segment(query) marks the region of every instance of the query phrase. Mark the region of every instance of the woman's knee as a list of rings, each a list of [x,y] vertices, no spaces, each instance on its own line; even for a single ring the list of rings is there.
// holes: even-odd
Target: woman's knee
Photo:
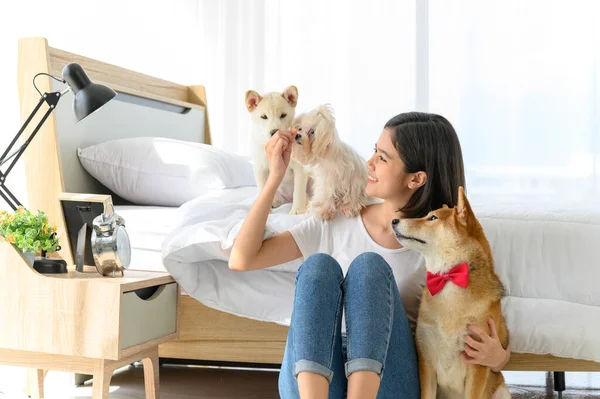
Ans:
[[[372,252],[365,252],[356,257],[351,263],[347,274],[347,278],[357,278],[388,279],[392,277],[393,273],[387,261],[379,254]]]
[[[306,281],[312,281],[325,282],[329,280],[337,282],[341,281],[343,278],[343,273],[340,265],[334,258],[327,254],[321,253],[316,253],[307,258],[298,270],[296,280],[297,282],[301,280]]]

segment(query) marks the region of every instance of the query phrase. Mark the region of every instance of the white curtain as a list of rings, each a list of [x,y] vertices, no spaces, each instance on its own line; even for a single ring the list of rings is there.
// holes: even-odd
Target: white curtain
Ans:
[[[184,84],[206,84],[214,145],[248,155],[250,124],[244,101],[245,90],[280,91],[293,84],[299,88],[298,112],[303,112],[325,102],[334,105],[341,137],[367,158],[385,122],[395,114],[413,109],[441,113],[455,125],[462,143],[470,192],[500,196],[555,196],[588,199],[598,196],[600,184],[600,27],[600,2],[593,0],[450,0],[379,0],[352,2],[341,0],[240,0],[118,1],[88,2],[61,0],[52,2],[36,1],[9,2],[0,8],[0,49],[4,58],[0,66],[6,95],[0,97],[0,114],[3,124],[0,143],[4,147],[19,127],[16,75],[18,37],[44,35],[53,46]],[[7,183],[25,203],[25,189],[22,183],[23,166],[20,162]]]
[[[239,153],[248,153],[250,126],[249,116],[244,104],[244,94],[249,88],[259,92],[280,91],[291,84],[297,86],[299,93],[297,112],[305,112],[321,104],[329,103],[334,107],[340,134],[364,156],[369,156],[381,130],[389,118],[405,110],[414,108],[415,88],[415,1],[376,0],[351,3],[345,0],[260,0],[222,1],[202,0],[199,5],[202,19],[202,47],[208,49],[204,63],[209,102],[213,143]]]
[[[430,0],[429,9],[430,62],[429,67],[430,110],[444,115],[452,121],[460,135],[470,190],[496,196],[523,196],[543,199],[549,197],[578,200],[597,198],[600,190],[600,2],[577,0],[496,0],[483,2],[474,0]]]
[[[483,2],[476,0],[378,0],[370,2],[266,0],[217,2],[206,0],[200,2],[203,47],[208,50],[205,63],[214,144],[247,154],[250,125],[243,101],[245,90],[279,91],[291,83],[299,88],[299,113],[329,101],[335,109],[340,133],[362,156],[368,157],[385,121],[395,114],[415,109],[439,113],[447,117],[457,129],[462,144],[470,192],[498,197],[568,197],[572,199],[590,199],[599,195],[600,171],[599,155],[600,149],[600,2],[593,0],[492,0]]]

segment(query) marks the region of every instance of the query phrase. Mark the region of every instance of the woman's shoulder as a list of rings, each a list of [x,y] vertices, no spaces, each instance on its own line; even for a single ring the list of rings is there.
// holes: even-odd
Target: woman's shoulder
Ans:
[[[304,221],[294,228],[315,230],[316,229],[324,230],[339,230],[337,229],[353,230],[361,226],[358,222],[362,220],[360,214],[355,216],[346,216],[339,210],[334,217],[330,219],[324,219],[313,216],[311,216],[303,220]]]
[[[328,224],[326,223],[333,225],[351,225],[356,224],[360,219],[361,221],[361,214],[360,214],[353,216],[348,216],[344,215],[341,211],[338,211],[335,216],[335,217],[329,220],[324,220],[323,223]]]

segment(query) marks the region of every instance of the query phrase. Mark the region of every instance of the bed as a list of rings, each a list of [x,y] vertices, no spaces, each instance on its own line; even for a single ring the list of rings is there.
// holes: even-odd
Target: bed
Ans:
[[[143,107],[139,109],[119,109],[114,112],[141,113],[145,121],[144,129],[123,129],[133,135],[153,135],[210,144],[210,135],[206,93],[203,86],[183,86],[50,47],[45,38],[29,38],[19,40],[19,90],[21,113],[24,118],[38,101],[39,96],[31,84],[33,75],[42,71],[59,76],[63,66],[71,61],[81,64],[92,80],[109,85],[121,95],[133,97],[131,102],[119,102],[118,107]],[[180,303],[180,336],[178,340],[163,344],[159,348],[159,357],[189,361],[212,361],[242,363],[279,364],[283,356],[287,330],[282,311],[269,322],[234,315],[235,310],[227,312],[207,306],[183,292]],[[62,104],[49,119],[25,153],[27,186],[30,209],[43,209],[52,220],[62,220],[60,206],[56,198],[62,192],[114,194],[86,174],[77,161],[74,149],[115,138],[114,132],[104,131],[100,134],[97,126],[104,117],[87,121],[88,134],[74,134],[67,120],[70,110]],[[132,204],[120,203],[117,209],[126,219],[131,236],[136,269],[163,270],[156,243],[167,239],[161,234],[174,226],[143,225],[149,218],[149,213],[167,215],[180,210],[160,207],[140,207]],[[540,236],[542,248],[549,233],[544,227],[553,222],[544,214],[531,215],[528,210],[499,212],[482,204],[477,210],[496,252],[510,251],[527,239],[527,235],[519,235],[514,239],[506,236],[507,232],[530,230]],[[515,351],[506,370],[570,371],[600,371],[600,351],[594,343],[585,341],[589,356],[552,356],[557,353],[542,345],[535,348],[534,354]],[[569,291],[562,298],[559,287],[544,294],[550,302],[540,305],[546,309],[552,308],[572,317],[587,306],[593,315],[600,307],[598,294],[577,291],[577,287],[569,286]],[[556,338],[556,328],[547,319],[539,318],[536,324],[526,315],[540,313],[533,304],[527,313],[513,313],[519,318],[508,322],[514,325],[528,325],[522,343],[538,334]],[[169,129],[156,129],[160,121],[154,121],[146,108],[154,109],[157,103],[185,110],[181,127]],[[502,280],[510,282],[509,291],[515,295],[506,301],[526,301],[532,288],[511,283],[518,280],[510,275],[510,263],[517,258],[509,258],[500,262]],[[574,221],[569,213],[564,218],[565,226],[586,225],[591,241],[600,238],[600,218]],[[49,78],[41,77],[36,81],[43,92],[56,89]],[[72,263],[68,242],[63,239],[61,256]],[[275,276],[283,285],[292,275],[293,268]],[[563,337],[566,342],[579,332],[568,333],[568,326]],[[555,284],[568,275],[558,273],[551,283]],[[523,257],[518,260],[522,265],[534,258]],[[533,256],[541,255],[537,246]],[[167,121],[170,127],[176,122]],[[592,245],[588,239],[584,245]]]
[[[195,111],[200,116],[186,133],[175,130],[169,130],[171,138],[200,142],[211,144],[205,88],[201,86],[185,86],[162,80],[51,47],[45,38],[21,38],[19,45],[18,81],[21,115],[28,114],[38,102],[39,96],[31,84],[32,78],[36,73],[46,72],[60,77],[63,66],[70,62],[79,62],[93,81],[106,84],[118,92],[120,96],[125,94]],[[285,344],[287,328],[271,323],[263,323],[217,311],[203,305],[187,295],[183,295],[180,302],[180,338],[159,348],[161,358],[167,358],[212,361],[275,364],[280,362]],[[60,124],[72,118],[67,98],[63,100],[41,129],[24,154],[29,208],[45,210],[51,220],[57,220],[59,229],[65,229],[57,199],[60,192],[111,193],[88,176],[79,165],[75,156],[75,148],[108,139],[106,135],[99,137],[84,135],[69,136],[69,132],[62,130]],[[41,91],[52,91],[54,82],[49,78],[39,76],[36,82]],[[73,262],[68,242],[65,237],[60,255],[69,262]],[[163,268],[162,265],[149,265],[149,269]],[[185,116],[193,116],[193,112],[187,112]],[[149,131],[138,134],[150,135]],[[103,118],[94,118],[95,123]]]

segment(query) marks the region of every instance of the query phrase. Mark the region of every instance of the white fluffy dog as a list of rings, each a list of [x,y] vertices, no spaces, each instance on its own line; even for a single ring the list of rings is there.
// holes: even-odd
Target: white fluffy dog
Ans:
[[[344,216],[350,217],[357,216],[360,212],[370,201],[365,191],[368,177],[365,161],[347,144],[340,139],[336,128],[332,109],[328,106],[320,106],[315,110],[298,116],[292,125],[297,131],[291,157],[306,166],[311,173],[313,181],[313,193],[309,206],[309,210],[312,215],[324,219],[332,219],[339,209]]]
[[[250,90],[246,92],[245,103],[253,124],[251,143],[252,147],[251,151],[254,162],[254,172],[258,188],[262,190],[268,177],[269,171],[269,165],[265,150],[265,146],[269,139],[279,130],[291,129],[295,114],[295,109],[298,97],[298,92],[296,86],[289,86],[281,93],[273,92],[267,93],[262,96],[255,91]],[[307,186],[309,178],[309,174],[302,165],[292,159],[272,204],[273,209],[285,203],[293,202],[290,214],[301,214],[306,212],[308,203],[307,192]]]

